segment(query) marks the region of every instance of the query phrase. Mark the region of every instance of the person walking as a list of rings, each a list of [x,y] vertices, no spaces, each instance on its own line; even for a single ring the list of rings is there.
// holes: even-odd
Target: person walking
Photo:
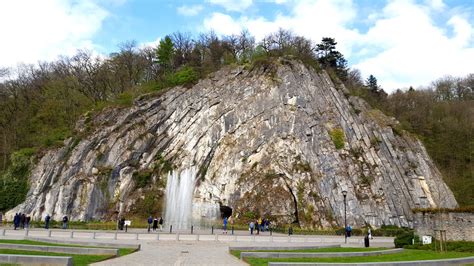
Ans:
[[[25,228],[28,229],[29,229],[29,227],[31,219],[30,215],[27,215],[25,219]]]
[[[259,235],[260,230],[260,226],[258,220],[256,220],[255,225],[256,230],[256,234]]]
[[[224,217],[223,224],[223,234],[227,234],[227,225],[228,221],[227,217]]]
[[[14,221],[13,219],[14,225],[14,230],[18,230],[17,229],[19,226],[20,221],[20,217],[18,213],[16,213],[14,217]]]
[[[45,218],[45,229],[49,229],[49,225],[50,221],[51,218],[49,214],[47,214]]]
[[[25,227],[25,223],[26,217],[24,213],[20,215],[20,226],[23,230]]]
[[[163,218],[160,216],[159,222],[160,230],[161,232],[163,229]]]
[[[253,221],[251,221],[249,225],[249,227],[251,235],[253,235],[254,227],[255,225]]]
[[[153,231],[156,231],[158,226],[158,219],[156,216],[153,221]]]
[[[64,216],[63,219],[63,227],[61,228],[66,229],[67,229],[68,225],[68,222],[69,220],[67,216]]]
[[[373,239],[372,238],[371,228],[368,228],[368,235],[369,239]]]
[[[4,213],[0,212],[0,226],[4,225],[3,224],[3,214]]]
[[[153,219],[151,215],[148,217],[147,223],[148,221],[148,232],[150,232],[153,221]]]

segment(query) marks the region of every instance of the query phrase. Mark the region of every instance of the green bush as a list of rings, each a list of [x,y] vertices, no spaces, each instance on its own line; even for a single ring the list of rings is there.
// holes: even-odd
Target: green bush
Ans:
[[[31,163],[31,157],[35,154],[36,150],[34,149],[29,148],[25,149],[22,149],[16,152],[11,155],[11,164],[4,174],[0,176],[0,211],[5,211],[14,207],[24,201],[29,188],[28,187],[28,177],[30,173]]]
[[[470,241],[450,241],[446,242],[447,251],[462,252],[474,252],[474,242]],[[403,247],[406,248],[411,249],[426,250],[435,250],[435,245],[434,243],[426,245],[422,245],[419,243],[415,243],[415,245],[407,245]],[[437,241],[434,238],[433,241]]]
[[[342,149],[344,146],[344,140],[345,136],[343,130],[340,128],[334,128],[336,129],[332,129],[329,133],[332,140],[337,150],[338,149]]]
[[[133,175],[133,179],[137,188],[141,188],[145,187],[151,183],[152,172],[150,171],[138,171],[140,172],[135,172]]]
[[[171,86],[186,85],[190,85],[194,84],[198,81],[199,77],[198,73],[191,67],[184,67],[172,74],[170,74],[167,78],[167,83]]]
[[[413,232],[405,232],[395,237],[394,242],[396,248],[403,248],[404,246],[411,245],[414,243],[412,242],[418,243],[419,241],[419,237],[417,236],[415,236]]]

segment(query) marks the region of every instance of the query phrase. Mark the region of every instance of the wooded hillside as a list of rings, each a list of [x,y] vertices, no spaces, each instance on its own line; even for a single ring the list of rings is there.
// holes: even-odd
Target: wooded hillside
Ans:
[[[446,181],[461,205],[474,205],[474,185],[472,157],[474,149],[473,131],[474,89],[474,75],[462,78],[444,78],[435,82],[425,90],[398,91],[388,97],[373,79],[364,80],[356,70],[348,70],[344,56],[335,49],[337,43],[331,38],[323,38],[321,43],[315,44],[304,38],[282,30],[258,42],[247,32],[221,38],[212,33],[202,34],[196,38],[184,33],[176,33],[164,38],[156,48],[138,48],[134,42],[123,43],[117,52],[101,58],[88,51],[79,51],[73,57],[62,57],[52,62],[41,62],[36,65],[23,65],[15,69],[1,69],[0,74],[3,81],[0,85],[0,199],[0,211],[9,209],[23,201],[27,191],[27,178],[32,164],[45,149],[62,145],[65,139],[72,137],[77,142],[82,136],[73,130],[80,116],[87,118],[109,106],[130,106],[135,98],[141,95],[177,85],[191,85],[203,77],[225,65],[239,64],[247,67],[268,66],[267,72],[271,73],[270,59],[283,56],[291,56],[318,70],[325,68],[333,78],[343,81],[353,94],[363,97],[374,107],[396,117],[401,123],[403,128],[419,136],[442,172]]]

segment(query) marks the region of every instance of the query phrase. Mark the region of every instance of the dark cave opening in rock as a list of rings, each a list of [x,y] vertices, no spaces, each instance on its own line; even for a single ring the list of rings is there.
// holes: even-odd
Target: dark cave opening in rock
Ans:
[[[223,219],[225,217],[230,217],[232,214],[232,208],[228,206],[221,205],[220,208],[221,218]]]

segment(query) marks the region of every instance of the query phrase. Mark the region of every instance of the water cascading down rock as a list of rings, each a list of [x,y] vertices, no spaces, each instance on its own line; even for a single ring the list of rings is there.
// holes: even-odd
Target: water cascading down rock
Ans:
[[[192,201],[197,172],[195,166],[190,168],[187,168],[180,172],[175,171],[168,173],[165,198],[166,196],[166,206],[165,223],[179,229],[188,229],[192,224]]]
[[[249,68],[241,67],[226,67],[201,80],[191,88],[177,87],[141,97],[130,108],[109,108],[96,115],[84,118],[76,126],[79,138],[66,140],[64,147],[48,150],[32,170],[26,201],[7,213],[10,218],[17,212],[30,214],[35,219],[42,219],[49,213],[56,221],[67,215],[73,220],[114,219],[123,215],[161,215],[166,186],[169,201],[165,216],[169,223],[177,222],[182,227],[188,227],[192,216],[194,221],[218,218],[220,207],[229,209],[242,223],[259,216],[270,217],[274,223],[283,225],[294,222],[304,227],[325,227],[344,226],[344,206],[341,191],[347,190],[347,221],[354,227],[391,225],[412,226],[414,217],[412,209],[442,207],[451,208],[457,206],[456,200],[420,141],[402,129],[396,120],[371,107],[359,97],[353,96],[340,82],[333,82],[328,74],[293,60],[280,59],[270,66],[262,65]],[[171,167],[173,173],[168,179],[169,185],[164,181]],[[160,206],[151,211],[149,207]]]

